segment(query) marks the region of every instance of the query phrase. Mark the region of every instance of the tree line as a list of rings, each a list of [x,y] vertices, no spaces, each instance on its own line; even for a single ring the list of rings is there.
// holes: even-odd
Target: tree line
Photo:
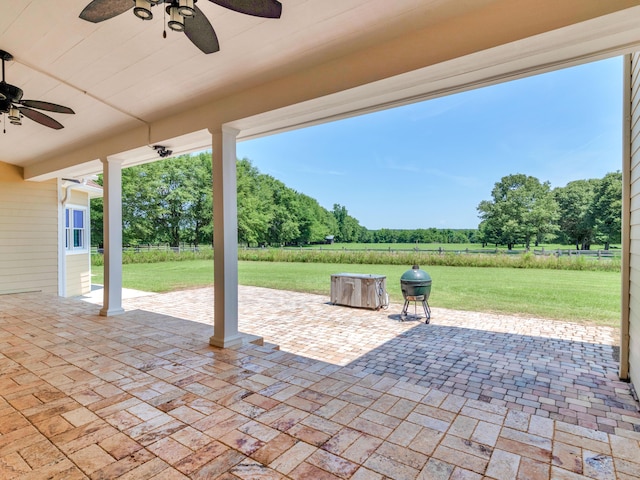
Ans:
[[[314,199],[291,188],[269,175],[263,174],[246,158],[237,160],[238,242],[245,246],[322,244],[329,238],[341,243],[363,242],[368,243],[468,243],[474,241],[476,230],[428,229],[391,229],[369,230],[350,214],[345,206],[336,203],[331,210],[324,208]],[[211,244],[213,237],[212,214],[212,166],[210,152],[194,155],[187,155],[123,169],[122,184],[123,244],[136,245],[166,243],[172,246],[183,244]],[[92,245],[101,246],[103,241],[102,198],[92,199],[91,210]],[[102,176],[97,181],[102,185]]]
[[[212,167],[210,154],[201,153],[197,155],[179,157],[122,169],[122,226],[123,244],[131,245],[168,243],[172,246],[177,246],[181,243],[211,243],[213,235],[212,220]],[[101,246],[103,241],[103,198],[91,199],[91,227],[92,245]],[[102,185],[102,174],[96,181]]]
[[[481,221],[479,226],[478,239],[484,244],[506,245],[511,250],[515,244],[523,244],[527,248],[534,244],[551,241],[558,243],[575,245],[576,249],[589,250],[591,245],[595,243],[604,244],[606,250],[610,245],[621,241],[622,179],[621,172],[607,173],[602,179],[577,180],[570,182],[564,187],[551,188],[549,182],[541,182],[537,178],[521,174],[515,174],[506,176],[496,183],[491,193],[492,199],[482,201],[477,208]]]
[[[183,243],[198,244],[211,244],[213,239],[212,210],[213,198],[211,153],[202,153],[195,155],[187,155],[123,169],[122,182],[123,244],[128,245],[167,243],[173,247]],[[323,243],[328,236],[333,236],[337,242],[361,241],[366,231],[344,206],[336,204],[330,212],[312,198],[296,191],[271,176],[263,174],[247,159],[241,159],[237,164],[238,242],[248,246]],[[92,199],[91,210],[92,245],[103,245],[103,199]],[[96,182],[103,184],[101,175]]]
[[[553,241],[575,244],[585,249],[594,242],[609,244],[620,240],[621,176],[619,172],[606,175],[603,179],[571,181],[566,187],[551,189],[548,182],[542,183],[536,178],[518,174],[504,177],[494,187],[491,200],[481,202],[478,208],[481,221],[478,229],[389,229],[369,230],[350,214],[345,206],[336,203],[331,210],[324,208],[314,199],[287,186],[270,175],[263,174],[246,158],[237,161],[238,242],[245,246],[322,244],[329,238],[341,243],[476,243],[506,245],[511,249],[514,245]],[[194,155],[187,155],[122,169],[123,244],[130,245],[167,243],[172,246],[183,244],[211,244],[213,239],[212,210],[212,165],[210,152]],[[92,199],[91,212],[92,245],[103,245],[102,198]]]

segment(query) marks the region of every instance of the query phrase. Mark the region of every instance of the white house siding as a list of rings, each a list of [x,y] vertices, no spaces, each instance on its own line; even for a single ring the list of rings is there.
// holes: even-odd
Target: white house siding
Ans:
[[[636,389],[640,389],[640,53],[636,53],[631,56],[630,106],[630,176],[629,197],[630,203],[629,238],[630,236],[629,255],[629,347],[628,354],[629,376]],[[625,342],[623,325],[623,350]]]
[[[89,254],[75,254],[66,256],[66,297],[88,294],[91,288],[91,273],[89,261]]]
[[[90,251],[86,253],[74,253],[65,255],[66,267],[65,271],[66,277],[66,286],[65,295],[66,297],[88,294],[91,289]],[[85,192],[71,189],[67,201],[67,206],[81,206],[87,208],[86,224],[87,232],[89,232],[89,195]]]
[[[83,206],[88,208],[89,204],[89,198],[87,193],[81,191],[75,190],[71,190],[70,194],[67,200],[67,204]]]
[[[0,162],[0,294],[30,291],[41,291],[54,294],[58,293],[58,208],[57,181],[53,180],[40,183],[23,181],[21,168]]]

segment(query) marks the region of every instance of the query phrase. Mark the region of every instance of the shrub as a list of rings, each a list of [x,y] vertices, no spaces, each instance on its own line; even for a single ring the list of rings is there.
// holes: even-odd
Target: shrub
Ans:
[[[530,252],[519,255],[497,254],[473,254],[446,252],[440,253],[431,253],[404,251],[390,252],[370,252],[339,250],[305,250],[267,249],[258,250],[240,250],[238,256],[239,260],[252,261],[319,263],[408,265],[417,264],[427,266],[494,267],[527,268],[569,270],[620,271],[621,263],[619,258],[607,259],[588,258],[582,256],[558,257],[554,255],[544,256],[537,256]]]
[[[621,271],[621,262],[619,258],[595,258],[580,256],[537,256],[532,253],[513,255],[501,253],[495,254],[470,254],[458,252],[427,253],[423,252],[401,251],[386,252],[382,251],[316,250],[298,250],[274,248],[244,249],[238,251],[238,259],[245,261],[320,263],[386,265],[456,266],[465,267],[494,267],[604,271]],[[213,250],[209,248],[196,252],[184,251],[179,253],[171,251],[128,251],[123,253],[123,264],[136,263],[154,263],[191,260],[213,260]],[[92,254],[92,262],[93,266],[101,266],[105,263],[102,254]]]
[[[122,264],[155,263],[193,260],[213,260],[213,250],[210,248],[195,252],[187,251],[177,252],[162,250],[141,251],[137,252],[133,251],[127,251],[123,252]],[[104,259],[102,254],[92,254],[92,265],[96,266],[100,266],[104,265]]]

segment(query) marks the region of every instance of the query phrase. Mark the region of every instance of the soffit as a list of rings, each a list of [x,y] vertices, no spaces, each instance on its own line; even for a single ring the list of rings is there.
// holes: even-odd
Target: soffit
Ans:
[[[192,45],[184,35],[168,31],[166,40],[162,38],[162,18],[157,11],[152,21],[143,22],[129,12],[98,24],[83,21],[77,17],[89,0],[67,0],[60,2],[45,0],[22,0],[0,3],[0,48],[11,53],[16,60],[6,64],[7,82],[24,89],[24,98],[43,100],[68,106],[75,110],[76,116],[51,115],[65,125],[64,130],[54,131],[25,119],[21,127],[7,126],[7,134],[0,137],[0,160],[23,166],[90,141],[142,126],[209,101],[261,84],[312,64],[341,56],[353,50],[394,36],[404,29],[418,28],[457,12],[459,3],[442,0],[305,0],[284,0],[282,19],[264,19],[236,13],[204,0],[197,3],[215,29],[221,45],[221,52],[205,55]],[[474,0],[479,6],[488,0]]]
[[[241,139],[409,101],[484,83],[494,75],[501,79],[516,71],[532,71],[548,62],[564,62],[623,51],[640,40],[638,10],[615,12],[639,4],[640,0],[568,0],[564,2],[516,0],[283,0],[283,17],[275,21],[238,14],[203,0],[197,3],[216,29],[222,51],[205,56],[183,36],[171,33],[163,41],[161,16],[144,23],[129,12],[99,24],[86,23],[77,17],[88,0],[0,2],[0,48],[13,54],[16,61],[7,64],[7,81],[24,89],[26,98],[44,100],[72,107],[77,115],[51,114],[67,127],[57,132],[24,119],[22,127],[7,126],[7,133],[0,136],[0,161],[26,167],[26,177],[40,179],[102,170],[97,158],[115,154],[128,165],[155,159],[148,145],[167,140],[176,153],[205,147],[211,139],[206,127],[222,122],[244,130]],[[579,25],[566,42],[564,32],[574,24]]]

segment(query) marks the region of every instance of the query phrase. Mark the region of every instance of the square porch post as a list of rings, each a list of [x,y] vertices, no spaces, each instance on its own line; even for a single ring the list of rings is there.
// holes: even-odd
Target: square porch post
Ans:
[[[250,342],[261,344],[262,340],[258,337],[238,332],[238,265],[237,218],[236,140],[239,130],[222,126],[212,132],[213,213],[214,233],[214,334],[210,339],[210,345],[221,348],[227,348]]]
[[[124,313],[122,306],[122,185],[121,180],[122,160],[102,158],[103,166],[103,221],[104,243],[104,274],[103,307],[100,311],[101,316],[110,316]]]

